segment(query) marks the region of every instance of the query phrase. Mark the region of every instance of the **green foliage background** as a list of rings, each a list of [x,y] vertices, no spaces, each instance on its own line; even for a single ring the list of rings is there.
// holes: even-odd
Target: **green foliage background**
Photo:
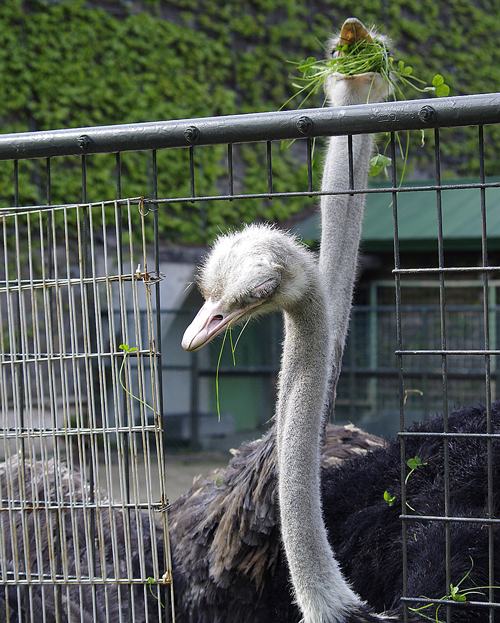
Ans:
[[[278,109],[293,93],[287,61],[322,55],[321,45],[352,11],[352,3],[344,0],[160,0],[88,2],[84,0],[4,0],[0,5],[0,122],[3,133],[232,114]],[[435,73],[442,73],[453,95],[496,91],[500,82],[500,21],[495,0],[358,0],[355,14],[366,24],[375,23],[393,38],[398,57],[413,67],[414,74],[430,83]],[[164,240],[199,243],[209,241],[222,227],[260,218],[281,221],[313,204],[314,200],[258,201],[171,203],[161,211],[160,226]],[[159,194],[163,197],[190,197],[189,155],[186,149],[158,152]],[[227,190],[226,148],[195,149],[196,194],[216,195]],[[256,193],[267,191],[264,145],[235,148],[236,191]],[[56,204],[82,201],[81,162],[75,158],[53,161],[51,169],[50,200]],[[89,156],[85,197],[89,202],[116,197],[116,164],[114,155]],[[285,190],[292,181],[295,188],[307,190],[307,174],[304,162],[305,150],[296,145],[288,151],[274,145],[275,190]],[[151,195],[151,163],[149,154],[122,154],[122,196]],[[459,140],[447,141],[443,148],[443,164],[451,175],[476,173],[479,163],[467,154],[476,151],[474,132],[464,131]],[[39,204],[47,201],[45,161],[32,161],[19,164],[20,204]],[[0,163],[0,207],[14,203],[12,163]],[[486,149],[491,173],[498,169],[499,132],[495,129],[488,132]],[[412,145],[413,166],[426,171],[432,136],[423,150],[418,136]]]

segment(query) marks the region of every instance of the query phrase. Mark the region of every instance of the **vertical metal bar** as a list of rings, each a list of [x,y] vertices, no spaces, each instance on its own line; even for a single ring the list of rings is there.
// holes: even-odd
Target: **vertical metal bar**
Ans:
[[[15,367],[17,379],[17,383],[18,391],[17,400],[19,411],[19,425],[22,429],[25,425],[25,413],[24,393],[23,389],[25,385],[24,376],[24,368],[21,364]],[[14,203],[15,207],[19,207],[19,160],[14,160]],[[18,312],[16,315],[17,332],[18,340],[21,335],[21,316],[20,311],[21,303],[20,298],[22,295],[21,290],[19,287],[18,296]],[[24,438],[22,438],[20,448],[23,467],[25,463],[25,447]],[[16,344],[12,344],[11,351],[16,354],[19,350]]]
[[[233,146],[230,142],[227,147],[228,172],[228,189],[230,200],[231,202],[234,194],[234,178],[233,155]]]
[[[53,232],[54,222],[54,216],[52,210],[47,210],[47,230],[46,234],[47,254],[47,275],[49,279],[54,278],[56,243],[55,237]],[[57,527],[54,547],[55,571],[56,575],[61,576],[63,567],[61,542],[64,520],[61,512],[58,512],[56,517]],[[48,325],[50,334],[54,333],[52,326],[54,298],[53,293],[53,289],[49,288],[46,292],[46,299],[45,312],[48,317],[49,321]],[[51,158],[46,158],[46,202],[47,206],[51,206]],[[56,611],[57,620],[61,620],[63,612],[62,586],[57,584],[54,588],[57,606]],[[60,439],[59,435],[53,434],[54,446],[54,451],[56,458],[59,464],[61,451],[60,444]],[[56,394],[55,379],[53,377],[51,401],[51,405],[56,405]],[[57,412],[53,407],[52,425],[55,431],[58,427]],[[61,503],[60,493],[57,489],[55,493],[56,499],[56,505]],[[63,338],[60,334],[59,345],[59,350],[62,351]],[[47,363],[51,367],[55,365],[55,361]],[[42,225],[42,219],[40,219],[40,225]],[[33,297],[36,297],[36,293],[33,293]],[[64,365],[61,361],[60,366]],[[43,246],[43,238],[41,242]]]
[[[130,465],[129,442],[129,436],[127,432],[118,432],[117,435],[122,436],[123,440],[122,448],[123,456],[123,462],[125,481],[125,499],[127,506],[130,502]],[[115,209],[115,217],[118,222],[118,237],[117,244],[118,260],[121,273],[123,259],[122,255],[123,247],[123,236],[122,213],[121,203],[118,201]],[[122,198],[122,176],[121,153],[116,153],[116,191],[118,200]],[[133,613],[132,610],[133,592],[130,583],[127,587],[127,611],[128,620],[132,620]],[[131,516],[131,508],[128,506],[123,511],[123,520],[129,527]],[[127,409],[127,394],[123,390],[121,394],[122,400],[122,413],[126,415]],[[128,343],[126,337],[125,332],[121,334],[120,343]],[[128,313],[124,309],[123,313]]]
[[[493,466],[493,440],[489,437],[486,441],[487,453],[487,494],[488,518],[495,517],[493,479],[494,475]],[[483,283],[483,314],[484,336],[484,347],[487,352],[490,348],[490,338],[489,321],[490,317],[489,304],[489,281],[488,272],[485,270],[482,275]],[[487,229],[486,216],[486,191],[484,185],[480,189],[481,222],[482,266],[486,268],[488,264]],[[485,387],[486,393],[485,398],[487,421],[487,434],[493,433],[493,428],[491,408],[491,358],[489,354],[485,354]],[[493,603],[495,582],[494,571],[494,525],[488,524],[488,564],[489,586],[489,601]],[[484,146],[484,126],[478,126],[478,145],[480,168],[480,183],[485,185]],[[494,623],[495,615],[495,609],[490,606],[489,611],[490,623]]]
[[[155,426],[160,428],[160,435],[156,435],[157,466],[160,479],[160,490],[162,506],[168,506],[165,489],[165,478],[166,468],[163,450],[165,446],[165,433],[163,409],[163,369],[162,346],[161,315],[161,299],[160,280],[158,279],[155,285],[156,341],[156,346],[154,357],[156,387],[152,387],[152,391],[157,390],[158,395]],[[154,267],[156,275],[160,276],[159,213],[159,204],[155,204],[154,217]],[[157,560],[156,564],[162,564],[165,571],[170,570],[171,566],[167,517],[166,513],[162,513],[164,544],[164,555],[162,561]],[[152,153],[153,169],[153,200],[158,199],[158,174],[157,153],[154,149]],[[230,194],[232,194],[232,145],[228,145],[228,166],[230,173]],[[171,603],[171,608],[174,609],[172,591],[169,596]],[[166,621],[170,620],[167,606],[165,612]],[[154,531],[152,529],[153,543],[157,543]]]
[[[396,147],[395,134],[391,133],[390,141],[392,162],[391,167],[392,200],[394,237],[394,253],[396,313],[396,332],[397,350],[403,351],[402,330],[401,278],[397,271],[401,268],[399,242],[398,211],[397,175],[396,164]],[[407,532],[407,521],[403,517],[402,522],[402,565],[403,575],[402,579],[403,597],[408,597],[408,555]],[[404,437],[400,435],[401,473],[401,514],[406,515],[406,446]],[[398,377],[400,420],[400,432],[405,429],[404,403],[404,373],[403,356],[398,354]],[[408,606],[404,601],[403,613],[404,623],[408,622]]]
[[[164,435],[163,418],[163,393],[162,370],[162,343],[161,320],[161,301],[160,280],[158,279],[155,285],[156,334],[155,338],[156,344],[156,361],[158,373],[156,377],[158,394],[158,411],[161,415],[161,420],[159,423],[162,429],[162,440]],[[160,272],[159,227],[159,204],[155,202],[154,207],[154,266],[155,274],[159,276]],[[158,174],[157,151],[153,149],[152,154],[153,176],[153,199],[158,200]]]
[[[434,132],[435,138],[435,154],[436,196],[436,202],[438,229],[438,268],[443,270],[445,265],[444,252],[443,220],[442,207],[441,174],[440,147],[440,131],[437,127]],[[439,300],[440,320],[441,350],[446,351],[447,346],[446,325],[446,300],[444,272],[441,270],[439,274]],[[448,518],[450,511],[450,483],[449,438],[445,436],[443,440],[444,482],[444,516]],[[445,352],[441,357],[442,390],[443,394],[443,433],[449,433],[448,412],[448,366],[447,355]],[[445,534],[445,564],[446,586],[442,588],[446,591],[452,582],[451,573],[451,553],[450,549],[451,537],[451,527],[449,522],[445,522],[444,526]],[[451,608],[447,605],[446,610],[447,623],[451,623]]]
[[[190,187],[191,197],[193,200],[196,195],[195,194],[195,181],[194,158],[194,146],[190,146],[189,149],[190,172]]]
[[[117,258],[120,276],[122,274],[124,266],[123,249],[123,218],[121,202],[117,202],[115,210],[117,230]],[[128,447],[128,436],[126,432],[120,433],[116,433],[123,438],[123,455],[125,478],[125,488],[126,502],[128,503],[130,499],[130,469]],[[117,186],[117,199],[122,199],[122,178],[121,155],[119,152],[116,156]],[[122,322],[120,342],[129,344],[125,328],[127,322],[127,318],[125,315],[125,327]],[[122,404],[123,414],[127,413],[127,395],[124,390],[122,393]],[[121,311],[126,315],[127,311],[124,307]],[[120,287],[122,283],[120,279]]]
[[[313,152],[313,148],[315,139],[311,139],[310,137],[306,139],[306,157],[307,161],[308,183],[308,192],[313,192],[313,158],[312,156]]]
[[[93,436],[91,423],[95,412],[95,405],[93,401],[93,393],[91,388],[92,380],[92,363],[85,357],[85,366],[90,368],[87,372],[87,390],[88,418],[90,448],[87,469],[89,484],[89,500],[91,507],[88,511],[90,523],[90,537],[88,545],[89,575],[92,582],[92,593],[94,618],[96,618],[97,591],[94,581],[97,575],[97,560],[94,549],[96,541],[96,521],[95,498],[96,477],[92,455]],[[82,275],[85,280],[89,275],[89,242],[91,233],[89,229],[89,213],[90,207],[86,205],[87,201],[87,160],[84,154],[81,159],[82,182]],[[88,316],[82,320],[90,330],[89,313],[92,306],[90,302],[92,295],[91,284],[85,284],[81,294],[85,293],[82,309]],[[86,350],[91,349],[92,339],[88,335],[88,342]]]
[[[352,134],[347,136],[348,144],[348,155],[349,177],[349,189],[354,190],[354,176],[353,153],[353,138]],[[395,156],[393,156],[393,160],[395,160]],[[352,194],[349,196],[353,196]]]
[[[272,141],[267,141],[267,167],[268,189],[269,199],[272,199],[273,189],[273,183],[272,160]]]
[[[122,186],[121,181],[121,153],[119,152],[117,153],[116,154],[116,177],[117,195],[117,199],[121,199],[121,191],[122,193],[121,186]]]
[[[17,396],[19,420],[17,424],[20,429],[24,429],[26,425],[25,418],[25,412],[26,408],[25,399],[25,373],[24,364],[19,363],[15,368],[17,388]],[[17,339],[11,341],[12,360],[15,361],[21,355],[20,350],[20,342],[22,333],[21,314],[22,300],[21,302],[22,293],[20,285],[20,276],[18,272],[18,283],[17,306],[16,323]],[[24,436],[17,440],[20,443],[16,444],[20,451],[21,474],[19,485],[21,494],[25,490],[24,483],[24,479],[25,469],[27,462],[25,441]],[[19,207],[19,160],[14,160],[14,203],[15,207]],[[28,622],[31,603],[30,593],[28,585],[22,588],[25,602],[25,621]],[[30,571],[29,566],[25,566],[27,578]],[[11,519],[11,530],[14,525]]]

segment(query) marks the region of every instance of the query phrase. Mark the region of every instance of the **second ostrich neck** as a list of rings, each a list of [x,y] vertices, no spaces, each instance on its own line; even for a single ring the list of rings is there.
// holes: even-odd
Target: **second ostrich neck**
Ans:
[[[365,194],[344,194],[349,190],[366,189],[371,156],[374,146],[372,137],[368,135],[353,135],[352,140],[352,176],[350,170],[350,160],[347,136],[334,136],[330,138],[326,156],[321,191],[329,193],[321,197],[321,246],[319,262],[319,268],[326,286],[329,321],[332,336],[330,360],[331,370],[327,403],[332,404],[334,398],[347,331],[357,266],[359,243],[361,235]],[[339,79],[330,85],[329,102],[331,106],[341,107],[353,104],[361,104],[366,102],[366,81],[363,77],[345,80]],[[386,92],[375,87],[372,94],[374,99],[383,100]]]
[[[329,343],[326,306],[318,279],[318,287],[303,300],[303,308],[285,312],[285,338],[277,408],[278,464],[278,493],[282,534],[297,601],[308,623],[340,622],[348,611],[359,605],[359,600],[349,587],[342,576],[329,545],[322,515],[320,496],[320,440],[328,374]],[[313,283],[316,276],[310,275]]]
[[[322,185],[322,191],[332,192],[332,195],[324,195],[321,200],[321,218],[322,222],[321,249],[319,261],[320,273],[324,276],[327,292],[329,321],[333,332],[333,348],[339,348],[341,354],[346,335],[356,271],[359,245],[361,235],[365,194],[334,194],[350,190],[348,148],[347,136],[331,137],[326,159]],[[370,158],[373,143],[370,135],[353,136],[353,189],[366,189]]]

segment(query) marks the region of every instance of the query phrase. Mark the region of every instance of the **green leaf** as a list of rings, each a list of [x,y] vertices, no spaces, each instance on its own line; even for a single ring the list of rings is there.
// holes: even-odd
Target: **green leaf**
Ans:
[[[437,87],[436,88],[436,95],[439,97],[444,97],[448,96],[450,92],[450,88],[448,85],[444,84]]]
[[[385,501],[388,502],[389,506],[394,506],[395,502],[395,496],[391,496],[389,492],[386,489],[383,496]]]
[[[370,176],[375,176],[382,172],[386,167],[391,165],[392,161],[391,159],[381,154],[377,154],[370,159],[370,168],[369,172]]]
[[[453,586],[453,584],[450,584],[450,596],[452,600],[459,602],[463,602],[467,601],[467,598],[465,594],[460,594],[459,589],[460,591],[459,586]]]
[[[127,353],[134,352],[135,352],[139,349],[136,347],[131,347],[127,344],[122,344],[118,347]]]
[[[310,72],[313,66],[316,62],[316,58],[312,57],[308,57],[308,58],[299,62],[298,68],[301,72],[306,74]]]
[[[416,456],[413,458],[408,459],[407,464],[410,469],[414,470],[421,466],[424,466],[428,464],[426,462],[422,462],[420,458]]]
[[[442,75],[438,74],[436,75],[435,75],[432,81],[432,84],[435,88],[444,84],[444,79]]]

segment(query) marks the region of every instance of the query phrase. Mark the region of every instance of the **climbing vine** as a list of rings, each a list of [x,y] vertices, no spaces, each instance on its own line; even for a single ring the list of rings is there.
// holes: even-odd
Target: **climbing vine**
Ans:
[[[222,115],[278,109],[293,93],[287,60],[320,56],[321,43],[352,13],[352,3],[341,0],[273,0],[143,0],[132,3],[121,0],[92,1],[78,0],[4,0],[0,5],[0,121],[3,133]],[[442,74],[453,95],[495,91],[500,83],[500,27],[488,0],[451,0],[436,2],[429,0],[359,0],[355,14],[367,24],[377,23],[393,38],[399,57],[428,83],[435,74]],[[163,239],[173,241],[208,242],[220,228],[261,218],[281,222],[315,202],[289,198],[224,202],[172,203],[160,210],[159,221]],[[188,150],[158,152],[159,192],[162,197],[190,196]],[[215,147],[196,151],[196,193],[217,196],[227,182],[226,149]],[[80,160],[53,159],[51,178],[51,201],[58,204],[82,200]],[[115,157],[111,155],[89,156],[87,166],[87,201],[116,197]],[[476,137],[473,129],[460,131],[460,140],[442,141],[444,172],[455,175],[475,173],[478,161],[463,154],[476,152]],[[266,156],[260,144],[239,149],[236,188],[246,193],[261,193]],[[124,154],[122,158],[122,196],[151,195],[151,163],[146,154]],[[304,152],[296,149],[277,154],[273,161],[275,189],[286,189],[292,175],[295,188],[308,188]],[[28,161],[19,163],[20,204],[46,203],[45,161]],[[0,208],[13,204],[13,163],[0,163]],[[423,172],[431,166],[432,136],[423,147],[417,139],[410,146],[409,162]],[[492,128],[487,132],[486,155],[493,174],[499,167],[500,130]]]

